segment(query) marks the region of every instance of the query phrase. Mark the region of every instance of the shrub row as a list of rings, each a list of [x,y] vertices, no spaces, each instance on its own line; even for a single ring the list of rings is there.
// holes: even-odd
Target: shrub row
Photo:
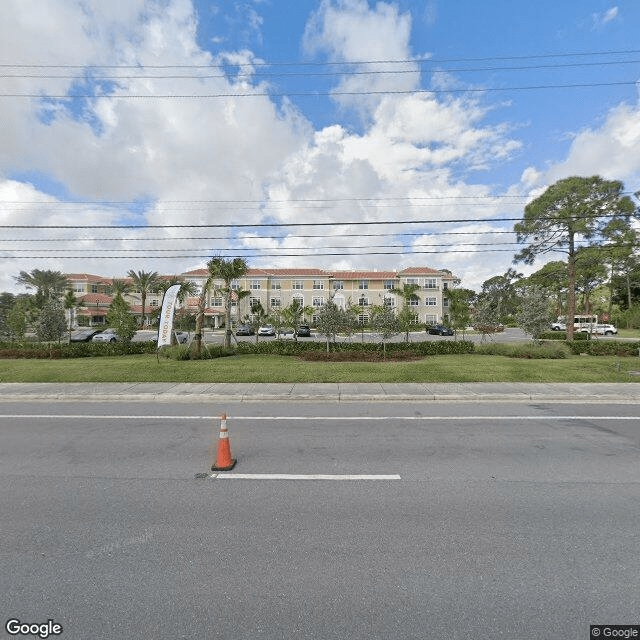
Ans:
[[[567,341],[567,335],[566,331],[549,331],[542,334],[541,333],[540,340]],[[586,332],[575,332],[573,337],[574,341],[587,341],[591,339],[591,335]]]
[[[483,355],[497,355],[514,358],[533,359],[562,359],[567,358],[571,355],[571,351],[566,343],[558,343],[538,345],[533,343],[511,344],[493,344],[480,345],[476,347],[476,353]]]
[[[156,342],[135,342],[97,343],[89,342],[87,343],[67,343],[55,344],[29,343],[18,346],[5,343],[0,344],[0,358],[73,358],[130,355],[150,353],[154,353],[156,349]]]
[[[293,356],[298,356],[309,351],[326,351],[326,343],[312,342],[274,340],[255,343],[251,342],[239,342],[235,351],[239,354],[263,354]],[[392,350],[396,352],[408,352],[414,356],[443,355],[473,353],[475,344],[470,341],[423,341],[417,342],[387,343],[387,351]],[[341,342],[330,344],[330,352],[352,352],[381,354],[384,346],[380,343]]]
[[[589,355],[600,356],[618,356],[622,357],[639,356],[640,352],[640,342],[604,341],[592,340],[587,343],[573,342],[566,342],[573,354],[580,354],[585,353]]]

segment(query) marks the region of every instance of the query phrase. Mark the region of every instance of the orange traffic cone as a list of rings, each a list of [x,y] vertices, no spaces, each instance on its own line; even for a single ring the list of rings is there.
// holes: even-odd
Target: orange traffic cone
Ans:
[[[220,420],[221,418],[220,430],[218,442],[217,460],[211,467],[211,471],[225,471],[230,470],[236,465],[236,459],[232,458],[229,440],[229,436],[226,424],[226,414],[222,414]]]

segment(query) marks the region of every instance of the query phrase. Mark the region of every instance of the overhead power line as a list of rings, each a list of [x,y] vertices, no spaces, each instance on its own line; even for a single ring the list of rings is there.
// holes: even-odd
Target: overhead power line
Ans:
[[[280,61],[255,61],[244,63],[235,63],[228,61],[222,64],[183,64],[165,65],[135,64],[97,65],[87,64],[48,64],[26,63],[0,63],[0,68],[26,68],[77,69],[172,69],[180,68],[200,69],[238,67],[236,68],[251,67],[284,66],[303,67],[375,64],[412,64],[463,62],[480,62],[504,60],[516,60],[539,59],[623,55],[636,54],[640,53],[640,49],[628,49],[626,50],[592,51],[564,52],[558,53],[549,52],[534,54],[528,54],[501,56],[475,57],[424,58],[369,60],[355,60],[315,62],[311,61],[302,62]]]
[[[0,98],[28,98],[61,100],[80,99],[206,99],[225,98],[278,97],[312,97],[374,95],[409,95],[465,93],[479,93],[509,91],[591,88],[600,87],[625,86],[633,86],[637,84],[637,80],[562,84],[546,84],[523,86],[493,87],[453,87],[445,89],[372,90],[352,91],[345,90],[304,92],[296,91],[278,92],[260,91],[241,93],[162,94],[121,94],[113,93],[98,95],[93,93],[52,95],[43,93],[0,93]]]

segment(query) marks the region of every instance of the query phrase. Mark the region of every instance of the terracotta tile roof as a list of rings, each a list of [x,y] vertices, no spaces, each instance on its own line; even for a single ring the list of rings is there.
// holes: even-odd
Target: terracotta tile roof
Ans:
[[[337,280],[359,280],[363,279],[374,280],[389,280],[396,279],[398,274],[394,271],[352,271],[336,271],[332,272],[332,277]]]
[[[111,278],[107,278],[100,276],[84,273],[79,274],[65,274],[65,276],[68,280],[77,282],[82,281],[92,282],[106,284],[111,284]]]

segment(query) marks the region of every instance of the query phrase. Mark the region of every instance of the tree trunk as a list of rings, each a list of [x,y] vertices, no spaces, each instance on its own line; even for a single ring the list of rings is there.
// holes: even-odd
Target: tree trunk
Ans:
[[[567,340],[572,342],[574,333],[574,325],[576,305],[576,293],[575,289],[576,283],[575,255],[574,232],[570,230],[569,235],[568,273],[567,311]]]

